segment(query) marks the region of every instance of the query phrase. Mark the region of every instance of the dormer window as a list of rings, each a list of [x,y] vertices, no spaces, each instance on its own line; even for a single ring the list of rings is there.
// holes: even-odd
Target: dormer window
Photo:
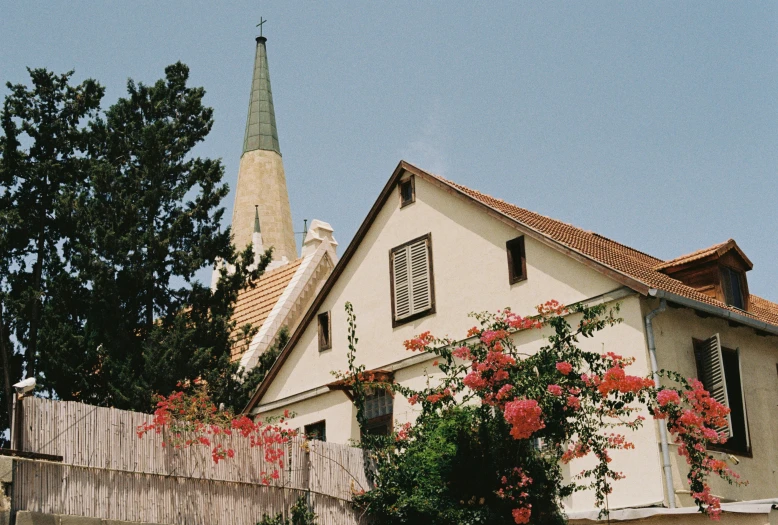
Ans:
[[[753,265],[736,243],[731,239],[723,243],[668,261],[658,264],[654,268],[692,288],[729,306],[747,311],[749,307],[749,296],[746,272],[753,269]]]
[[[746,306],[744,296],[743,276],[741,272],[730,267],[726,266],[721,266],[721,281],[722,289],[725,299],[726,304],[746,311]]]

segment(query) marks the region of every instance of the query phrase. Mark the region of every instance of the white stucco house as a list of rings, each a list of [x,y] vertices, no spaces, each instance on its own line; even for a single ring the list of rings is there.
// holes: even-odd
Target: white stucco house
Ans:
[[[775,523],[774,498],[778,498],[778,305],[749,292],[746,273],[753,265],[733,240],[667,262],[598,235],[496,199],[400,162],[353,239],[303,317],[287,345],[246,409],[251,414],[275,415],[288,409],[296,414],[290,424],[329,441],[343,443],[360,438],[353,404],[342,390],[334,389],[331,371],[346,370],[347,332],[344,304],[350,300],[357,316],[359,343],[357,359],[370,370],[381,370],[397,382],[421,388],[428,373],[435,376],[431,355],[408,354],[402,342],[423,331],[461,339],[472,322],[467,313],[511,307],[516,313],[530,313],[534,306],[553,298],[563,303],[619,303],[624,322],[580,343],[589,350],[612,351],[636,358],[633,374],[648,375],[655,369],[673,369],[690,378],[713,366],[722,372],[723,381],[710,386],[732,408],[732,436],[728,444],[715,452],[751,483],[744,488],[713,482],[713,492],[723,498],[725,523]],[[665,438],[658,423],[651,421],[630,436],[637,449],[614,454],[615,468],[627,474],[610,497],[611,520],[644,520],[666,523],[705,522],[695,511],[685,483],[685,464]],[[378,431],[415,419],[415,409],[401,395],[377,397],[371,401],[372,423]],[[577,493],[566,503],[571,519],[583,522],[597,518],[590,494]],[[522,331],[515,334],[516,344],[529,353],[543,344],[547,331]]]

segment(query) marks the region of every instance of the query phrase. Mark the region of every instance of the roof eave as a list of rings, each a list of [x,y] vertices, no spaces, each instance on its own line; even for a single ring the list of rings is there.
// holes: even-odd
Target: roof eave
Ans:
[[[712,305],[662,290],[653,288],[649,290],[648,295],[669,301],[673,303],[700,311],[734,322],[741,324],[772,335],[778,336],[778,326],[744,315],[740,314],[728,309]]]

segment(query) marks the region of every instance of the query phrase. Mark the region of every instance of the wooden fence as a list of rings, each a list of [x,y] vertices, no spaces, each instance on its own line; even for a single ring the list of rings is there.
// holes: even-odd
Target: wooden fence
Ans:
[[[16,462],[13,485],[13,508],[52,514],[66,514],[110,519],[174,525],[209,525],[218,524],[255,525],[264,513],[273,514],[286,511],[300,496],[305,496],[317,513],[319,525],[351,525],[365,522],[360,512],[353,509],[350,502],[354,491],[368,489],[362,450],[347,446],[295,438],[288,443],[286,461],[278,479],[269,486],[262,485],[262,473],[272,470],[259,446],[252,448],[243,438],[224,436],[222,444],[235,450],[235,457],[214,464],[209,446],[178,449],[161,446],[163,436],[150,433],[139,439],[135,428],[152,419],[149,415],[76,403],[26,397],[22,402],[21,450],[63,457],[63,462],[21,459]]]

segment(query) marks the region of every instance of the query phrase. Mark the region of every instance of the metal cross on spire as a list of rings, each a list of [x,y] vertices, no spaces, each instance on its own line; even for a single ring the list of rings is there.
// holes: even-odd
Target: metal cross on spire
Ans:
[[[267,20],[261,17],[260,19],[260,23],[259,23],[255,26],[260,28],[260,36],[264,36],[262,34],[263,27],[262,27],[265,22],[267,22]]]

